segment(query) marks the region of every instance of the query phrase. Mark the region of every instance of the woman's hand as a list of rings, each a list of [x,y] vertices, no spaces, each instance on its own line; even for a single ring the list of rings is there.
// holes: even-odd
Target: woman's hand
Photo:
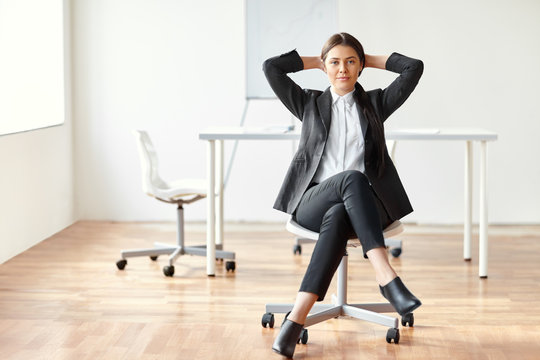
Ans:
[[[323,71],[325,70],[324,68],[324,64],[319,56],[301,56],[304,66],[304,70],[313,69],[319,69]]]
[[[389,57],[389,55],[371,55],[365,54],[365,64],[364,68],[370,67],[375,68],[382,69],[386,69],[386,62]]]

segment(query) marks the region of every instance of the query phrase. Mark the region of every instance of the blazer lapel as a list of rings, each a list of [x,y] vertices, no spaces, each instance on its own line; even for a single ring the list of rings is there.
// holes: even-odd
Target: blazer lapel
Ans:
[[[361,129],[364,138],[365,138],[369,124],[366,118],[365,117],[363,112],[359,104],[357,102],[356,105],[358,111]]]
[[[332,95],[331,97],[330,86],[317,98],[317,103],[319,111],[320,116],[324,127],[326,131],[326,137],[328,137],[328,133],[330,128],[331,119],[331,115]]]
[[[366,137],[367,129],[368,131],[369,123],[367,119],[366,119],[362,109],[359,104],[359,100],[360,96],[359,89],[357,89],[361,86],[357,83],[355,86],[355,94],[356,104],[359,116],[362,133],[364,138]]]

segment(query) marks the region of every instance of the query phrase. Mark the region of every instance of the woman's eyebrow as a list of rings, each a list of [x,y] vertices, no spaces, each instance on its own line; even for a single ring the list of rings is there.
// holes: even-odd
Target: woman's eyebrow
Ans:
[[[355,56],[350,56],[346,58],[344,59],[357,59],[357,57]],[[342,58],[335,57],[331,57],[330,60],[339,60]]]

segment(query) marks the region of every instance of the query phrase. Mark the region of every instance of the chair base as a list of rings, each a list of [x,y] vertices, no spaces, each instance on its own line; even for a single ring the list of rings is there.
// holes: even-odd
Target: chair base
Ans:
[[[161,255],[169,255],[169,265],[163,268],[164,275],[169,276],[173,276],[174,272],[174,264],[179,257],[184,255],[207,256],[206,245],[188,246],[184,246],[184,222],[183,207],[179,203],[177,210],[177,244],[173,245],[158,242],[154,243],[154,248],[125,250],[121,250],[121,259],[116,264],[119,270],[123,270],[127,264],[127,258],[134,257],[149,256],[152,260],[156,260]],[[234,271],[236,267],[235,261],[235,252],[223,251],[223,244],[216,244],[215,258],[221,260],[226,259],[233,261],[226,261],[226,270]]]
[[[185,247],[177,246],[156,242],[154,244],[154,248],[143,249],[121,250],[121,258],[126,259],[132,257],[138,257],[143,256],[156,257],[162,255],[169,255],[169,265],[173,265],[177,258],[183,255],[187,255],[206,256],[207,252],[206,249],[206,245],[189,246]],[[216,245],[216,259],[228,259],[235,260],[235,254],[236,253],[222,250],[222,245]]]
[[[304,328],[323,322],[330,319],[346,316],[389,327],[386,336],[386,341],[390,344],[393,340],[395,344],[399,343],[400,336],[399,329],[399,320],[391,316],[380,314],[382,313],[395,311],[391,304],[387,303],[369,303],[365,304],[344,304],[340,305],[324,304],[315,304],[305,322]],[[287,313],[292,310],[294,304],[266,304],[266,314],[263,315],[262,324],[264,328],[268,324],[273,328],[274,322],[274,313]],[[414,320],[413,313],[406,315],[402,320],[402,324],[412,326]],[[301,338],[301,343],[306,344],[308,338],[307,329],[304,329]],[[337,299],[334,294],[334,302]]]
[[[315,304],[306,320],[304,327],[308,327],[325,321],[333,318],[337,318],[343,316],[349,316],[357,319],[366,321],[393,328],[398,328],[399,324],[398,318],[392,317],[381,313],[395,312],[394,308],[388,303],[368,303],[364,304],[345,304],[341,305],[329,304]],[[266,313],[287,313],[292,310],[294,304],[266,304]]]
[[[344,255],[337,271],[337,295],[332,295],[332,304],[315,304],[312,308],[304,324],[305,328],[322,322],[330,319],[342,316],[349,316],[354,318],[389,327],[386,338],[388,344],[393,340],[396,345],[399,341],[399,319],[395,317],[382,314],[396,311],[390,303],[347,304],[347,274],[348,256]],[[273,327],[274,320],[273,313],[287,313],[293,309],[294,304],[286,304],[272,303],[266,305],[266,313],[263,317],[262,324],[264,328],[268,323]],[[414,320],[412,313],[404,316],[402,320],[402,326],[408,324],[412,327]]]

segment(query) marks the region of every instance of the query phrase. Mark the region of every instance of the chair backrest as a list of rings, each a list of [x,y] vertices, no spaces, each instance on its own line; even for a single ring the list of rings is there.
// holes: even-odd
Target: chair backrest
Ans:
[[[166,187],[166,183],[160,178],[158,171],[158,158],[151,140],[147,132],[140,130],[134,130],[133,133],[136,139],[139,155],[142,172],[142,187],[144,192],[149,195],[153,196],[155,192],[154,189]]]

